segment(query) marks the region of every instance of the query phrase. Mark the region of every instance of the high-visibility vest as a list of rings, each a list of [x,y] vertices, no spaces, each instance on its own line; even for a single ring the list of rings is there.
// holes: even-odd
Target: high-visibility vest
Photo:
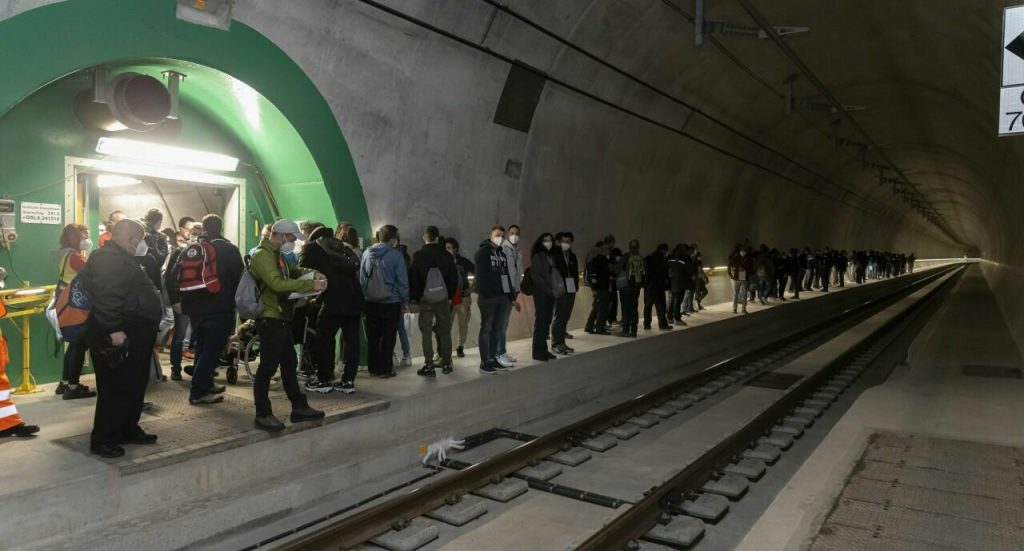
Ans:
[[[4,430],[12,428],[22,424],[22,420],[18,414],[11,395],[11,386],[6,374],[6,369],[9,359],[7,343],[0,329],[0,430]]]

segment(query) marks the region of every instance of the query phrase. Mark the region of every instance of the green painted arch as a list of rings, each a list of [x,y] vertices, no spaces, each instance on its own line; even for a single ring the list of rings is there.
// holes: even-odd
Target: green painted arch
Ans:
[[[370,229],[368,210],[351,154],[331,109],[314,84],[298,65],[271,41],[255,30],[234,20],[229,31],[216,30],[178,20],[175,16],[175,0],[126,1],[122,0],[67,0],[28,11],[0,22],[0,68],[5,76],[0,91],[0,116],[41,87],[75,72],[99,64],[130,64],[141,59],[179,60],[214,69],[248,85],[282,114],[302,139],[314,161],[337,218],[353,221],[363,232]],[[319,186],[319,182],[291,182],[304,185],[282,186],[267,175],[285,216],[304,218],[303,203],[310,200],[310,184]],[[259,149],[269,147],[270,140],[248,140],[255,157],[260,157]]]

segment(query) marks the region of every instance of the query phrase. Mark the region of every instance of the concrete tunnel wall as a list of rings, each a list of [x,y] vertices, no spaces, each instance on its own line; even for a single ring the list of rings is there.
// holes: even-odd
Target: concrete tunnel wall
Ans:
[[[479,0],[409,0],[384,3],[568,81],[606,99],[696,135],[802,183],[798,185],[548,83],[528,134],[492,123],[509,65],[354,0],[313,0],[285,3],[268,0],[239,0],[234,18],[260,31],[293,58],[326,97],[351,147],[374,227],[394,222],[415,250],[421,227],[430,223],[459,238],[468,254],[492,224],[521,223],[527,243],[541,231],[574,230],[581,257],[596,239],[611,231],[622,242],[636,236],[648,251],[657,242],[699,241],[708,264],[722,264],[733,243],[744,238],[782,246],[872,247],[916,252],[919,257],[959,256],[966,247],[947,238],[877,184],[877,174],[863,168],[857,153],[835,147],[828,138],[829,115],[806,110],[787,116],[779,94],[784,80],[797,71],[765,40],[723,39],[746,67],[737,67],[715,48],[692,46],[692,26],[657,2],[609,0],[512,1],[509,7],[809,166],[827,178],[817,178],[674,103],[641,88],[518,23]],[[775,24],[807,24],[813,29],[790,43],[842,101],[869,107],[858,119],[900,166],[922,185],[965,242],[986,252],[988,277],[999,295],[1008,298],[1004,311],[1022,342],[1024,299],[1018,284],[1024,253],[1019,242],[1021,197],[1020,182],[1019,145],[994,141],[992,93],[984,93],[999,70],[990,48],[1002,9],[996,0],[981,6],[934,5],[920,0],[893,5],[879,0],[827,8],[795,0],[758,5]],[[733,3],[711,3],[709,16],[752,25]],[[0,0],[0,18],[46,2]],[[800,97],[817,97],[806,81],[796,81]],[[519,176],[505,174],[508,161],[523,163]],[[969,54],[987,63],[949,63]],[[950,21],[958,21],[958,32],[948,32]],[[773,88],[770,92],[748,70]]]

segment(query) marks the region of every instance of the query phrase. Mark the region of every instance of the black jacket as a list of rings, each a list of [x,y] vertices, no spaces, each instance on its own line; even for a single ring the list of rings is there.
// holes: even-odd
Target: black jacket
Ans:
[[[595,291],[611,291],[612,280],[609,262],[609,258],[602,253],[592,256],[587,267],[588,283]]]
[[[419,301],[422,297],[425,289],[428,272],[431,268],[438,267],[445,282],[449,300],[453,299],[458,283],[458,277],[453,256],[439,244],[429,243],[413,255],[409,270],[410,300]]]
[[[533,285],[533,292],[534,296],[541,295],[551,298],[555,298],[552,276],[559,277],[560,275],[557,270],[551,270],[554,266],[553,253],[545,252],[537,252],[531,258],[530,273]]]
[[[300,267],[313,269],[325,275],[329,284],[323,294],[323,306],[330,315],[358,315],[363,311],[364,297],[358,274],[361,258],[349,244],[330,236],[324,236],[303,245],[299,262]]]
[[[552,253],[555,267],[564,279],[572,279],[574,292],[578,291],[579,287],[579,269],[578,260],[575,254],[572,250],[566,251],[559,249]],[[569,292],[568,285],[566,291]]]
[[[474,256],[476,289],[480,298],[495,298],[503,295],[512,298],[513,293],[509,277],[507,257],[502,248],[493,246],[489,241],[484,241]]]
[[[87,340],[92,343],[104,342],[111,333],[122,331],[129,335],[152,331],[154,336],[164,311],[159,293],[135,257],[112,241],[108,241],[105,245],[90,255],[86,267],[82,270],[83,282],[93,301],[87,324]]]
[[[456,255],[454,258],[459,280],[458,287],[461,291],[463,296],[470,296],[472,289],[469,278],[472,274],[475,278],[475,267],[473,263],[461,255]]]
[[[143,222],[145,229],[145,234],[144,239],[148,246],[147,254],[137,259],[138,263],[142,265],[147,275],[158,291],[162,289],[162,276],[161,272],[165,262],[169,254],[169,247],[166,237],[161,233]]]
[[[646,257],[647,273],[647,288],[656,291],[663,291],[668,288],[669,282],[668,260],[666,256],[660,252],[656,251]]]
[[[696,265],[688,254],[683,254],[679,256],[673,256],[668,259],[670,282],[671,282],[670,291],[674,293],[679,293],[694,289],[695,285]]]
[[[163,276],[171,304],[181,303],[183,313],[192,316],[200,316],[209,314],[235,312],[235,293],[245,267],[239,249],[233,244],[222,237],[209,239],[216,253],[217,275],[221,288],[216,294],[200,291],[181,293],[178,288],[179,260],[182,249],[172,252],[171,263]],[[206,236],[199,238],[206,240]]]

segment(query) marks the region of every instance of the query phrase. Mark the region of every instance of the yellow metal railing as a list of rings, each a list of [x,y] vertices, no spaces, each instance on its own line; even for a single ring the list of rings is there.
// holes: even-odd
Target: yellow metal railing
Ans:
[[[30,367],[30,317],[34,315],[43,314],[53,295],[56,285],[50,285],[38,287],[30,287],[28,282],[24,282],[25,287],[18,289],[10,289],[0,290],[0,299],[7,307],[1,319],[10,319],[17,329],[18,325],[12,318],[21,318],[21,325],[19,329],[22,337],[22,378],[21,383],[12,393],[17,394],[29,394],[43,391],[35,384]]]

